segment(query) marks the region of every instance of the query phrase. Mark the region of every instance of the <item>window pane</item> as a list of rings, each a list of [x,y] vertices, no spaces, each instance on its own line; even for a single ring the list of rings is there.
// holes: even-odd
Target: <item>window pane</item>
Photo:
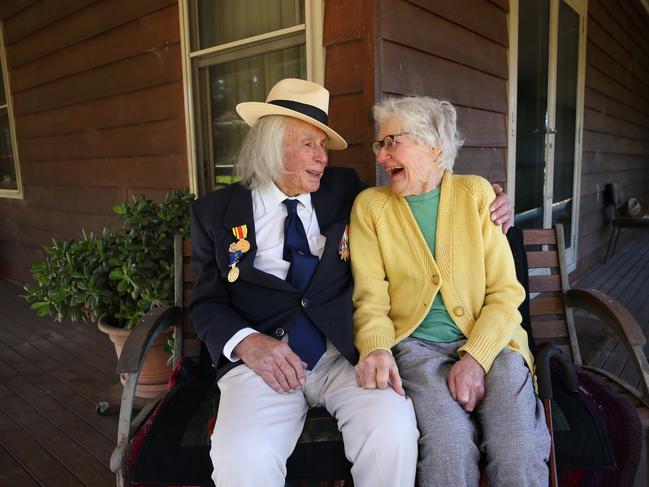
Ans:
[[[197,0],[197,9],[199,28],[199,48],[201,49],[297,25],[304,23],[304,0]]]
[[[572,204],[575,162],[575,144],[577,93],[579,34],[579,15],[564,2],[560,3],[557,72],[556,133],[555,146],[554,171],[554,194],[552,223],[563,223],[567,248],[571,245]]]
[[[543,195],[545,171],[545,135],[547,103],[549,21],[549,0],[526,0],[519,3],[518,86],[516,160],[516,186],[515,191],[516,225],[526,228],[543,226]]]
[[[209,77],[211,112],[211,131],[213,154],[214,179],[213,184],[217,186],[232,183],[233,170],[240,145],[248,130],[248,126],[236,113],[235,106],[242,101],[264,101],[267,93],[277,81],[289,77],[306,79],[305,45],[303,45],[209,67]]]
[[[17,189],[16,176],[12,148],[9,122],[7,108],[0,110],[0,189]]]

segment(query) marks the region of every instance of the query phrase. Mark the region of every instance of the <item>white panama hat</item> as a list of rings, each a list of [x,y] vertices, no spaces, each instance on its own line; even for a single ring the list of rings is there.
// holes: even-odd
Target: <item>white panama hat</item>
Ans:
[[[255,124],[260,118],[270,115],[281,115],[296,118],[307,122],[319,128],[325,132],[328,139],[326,145],[329,150],[341,150],[347,148],[347,142],[337,133],[328,126],[328,116],[329,92],[319,84],[301,79],[287,78],[276,83],[270,91],[265,102],[244,102],[237,104],[236,110],[243,120],[251,126]]]

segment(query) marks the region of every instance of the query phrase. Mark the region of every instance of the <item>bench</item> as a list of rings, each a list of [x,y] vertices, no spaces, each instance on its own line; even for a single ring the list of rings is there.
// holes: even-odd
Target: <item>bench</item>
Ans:
[[[526,256],[529,272],[530,314],[531,328],[537,344],[552,343],[567,355],[574,363],[592,371],[608,382],[612,388],[635,408],[643,424],[643,449],[641,463],[634,486],[647,485],[647,429],[649,425],[649,365],[643,351],[645,338],[637,322],[627,310],[615,301],[594,289],[570,289],[565,261],[564,233],[560,224],[551,229],[532,229],[523,231]],[[111,469],[118,475],[118,485],[122,485],[122,462],[130,440],[155,406],[155,400],[148,404],[133,419],[133,407],[139,371],[149,346],[162,330],[174,325],[175,343],[175,357],[188,357],[194,361],[198,358],[201,346],[190,327],[186,311],[191,301],[191,287],[195,277],[190,264],[192,242],[177,237],[175,243],[176,288],[175,306],[154,310],[146,315],[134,330],[122,353],[118,366],[118,372],[128,374],[121,405],[117,445],[111,460]],[[613,331],[630,353],[641,380],[641,388],[637,389],[609,372],[583,365],[573,314],[574,309],[581,309],[593,315]],[[288,466],[289,478],[299,483],[300,475],[292,475],[292,469],[298,469],[313,460],[305,450],[313,439],[307,430],[316,422],[334,422],[323,409],[310,411],[304,433]],[[337,458],[337,464],[329,470],[323,461],[308,468],[324,468],[317,478],[328,481],[349,479],[349,462],[345,461],[339,438],[326,438],[330,447],[336,450],[327,454],[331,458]],[[334,482],[339,486],[345,482]]]

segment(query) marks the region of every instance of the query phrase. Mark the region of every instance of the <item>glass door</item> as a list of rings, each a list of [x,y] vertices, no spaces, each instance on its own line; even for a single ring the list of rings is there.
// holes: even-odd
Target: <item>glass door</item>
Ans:
[[[524,228],[537,227],[549,227],[558,222],[564,225],[569,264],[573,264],[576,237],[581,149],[581,121],[583,108],[583,65],[581,47],[584,40],[584,12],[578,3],[565,0],[525,0],[519,2],[518,27],[517,85],[514,186],[516,218],[516,224]]]

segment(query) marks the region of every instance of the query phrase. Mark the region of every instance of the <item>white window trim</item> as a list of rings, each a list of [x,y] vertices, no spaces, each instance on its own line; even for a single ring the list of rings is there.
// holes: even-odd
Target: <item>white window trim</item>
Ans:
[[[190,0],[178,0],[180,31],[180,40],[182,57],[183,95],[185,110],[185,118],[189,188],[191,192],[198,194],[198,171],[202,168],[198,167],[195,117],[194,104],[194,84],[192,64],[192,59],[213,53],[247,48],[262,43],[270,38],[277,39],[278,35],[287,37],[298,32],[305,32],[306,44],[307,79],[324,85],[325,59],[325,49],[323,45],[324,0],[305,0],[305,23],[279,31],[264,34],[197,51],[191,52],[191,35],[189,8]]]
[[[574,230],[571,245],[566,257],[567,271],[571,272],[576,269],[578,257],[579,227],[583,147],[583,127],[585,84],[588,7],[588,0],[563,0],[580,14],[580,28],[582,32],[579,41],[579,53],[577,81],[577,98],[575,136],[575,161],[573,191],[574,198],[572,212],[572,218]],[[518,34],[519,0],[511,0],[508,17],[509,37],[509,49],[508,56],[509,66],[508,99],[509,103],[508,112],[507,180],[506,191],[514,203],[515,200],[516,144],[518,55]],[[558,0],[551,0],[551,14],[556,16],[551,22],[551,28],[557,29],[558,17]],[[556,46],[553,53],[554,59],[549,60],[548,84],[554,78],[549,69],[556,69]],[[550,31],[550,43],[556,43],[556,38]],[[553,85],[549,87],[548,98],[551,90],[555,91],[557,87]],[[551,181],[551,174],[547,177]]]
[[[20,164],[16,134],[13,106],[13,102],[11,92],[8,67],[4,43],[4,27],[2,22],[0,22],[0,57],[2,68],[2,73],[0,73],[4,81],[5,93],[10,131],[14,165],[17,189],[13,190],[9,189],[0,189],[0,198],[5,198],[24,199],[20,169]]]

